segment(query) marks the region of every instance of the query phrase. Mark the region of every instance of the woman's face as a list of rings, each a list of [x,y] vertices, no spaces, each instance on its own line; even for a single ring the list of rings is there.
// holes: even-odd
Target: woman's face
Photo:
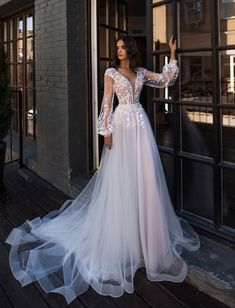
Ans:
[[[123,60],[128,59],[127,51],[123,40],[119,40],[116,45],[116,48],[117,56],[119,60]]]

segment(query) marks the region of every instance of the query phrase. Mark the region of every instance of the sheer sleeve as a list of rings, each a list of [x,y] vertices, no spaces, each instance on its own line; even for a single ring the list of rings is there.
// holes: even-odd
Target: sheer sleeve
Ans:
[[[113,82],[112,73],[110,69],[105,70],[104,81],[104,92],[101,107],[100,113],[98,119],[98,134],[103,135],[108,135],[112,133],[113,129],[113,97],[114,99]]]
[[[179,72],[179,68],[177,64],[177,60],[171,60],[170,63],[164,65],[162,72],[163,73],[156,73],[145,69],[144,72],[144,84],[148,86],[153,87],[162,88],[174,85],[175,82],[178,77]]]

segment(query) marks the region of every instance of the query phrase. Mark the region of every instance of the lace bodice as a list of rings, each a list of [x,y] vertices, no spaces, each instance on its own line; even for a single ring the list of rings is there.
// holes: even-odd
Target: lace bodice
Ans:
[[[107,135],[113,132],[113,101],[114,93],[116,94],[118,99],[119,105],[127,105],[139,103],[139,98],[144,84],[145,85],[153,87],[161,88],[173,85],[178,77],[179,69],[177,65],[177,61],[173,60],[168,64],[164,65],[162,73],[156,73],[148,70],[144,68],[140,67],[136,70],[136,77],[135,82],[133,87],[129,79],[114,68],[110,68],[106,69],[104,76],[104,93],[100,112],[98,120],[98,133],[102,135]]]

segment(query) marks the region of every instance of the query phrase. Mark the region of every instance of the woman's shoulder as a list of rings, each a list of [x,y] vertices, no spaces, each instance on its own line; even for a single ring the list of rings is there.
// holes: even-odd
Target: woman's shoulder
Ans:
[[[113,78],[115,73],[115,69],[112,67],[110,67],[106,69],[104,75],[105,76],[109,76]]]

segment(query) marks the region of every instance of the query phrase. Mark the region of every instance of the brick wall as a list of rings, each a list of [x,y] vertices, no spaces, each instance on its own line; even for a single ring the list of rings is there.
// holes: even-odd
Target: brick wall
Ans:
[[[35,0],[35,43],[36,65],[36,98],[38,110],[38,119],[37,123],[38,131],[38,137],[37,141],[38,151],[38,165],[37,170],[38,174],[69,194],[71,191],[71,182],[74,186],[81,175],[87,173],[88,169],[87,111],[87,88],[86,75],[87,69],[86,65],[87,61],[86,36],[86,1],[46,0]]]

